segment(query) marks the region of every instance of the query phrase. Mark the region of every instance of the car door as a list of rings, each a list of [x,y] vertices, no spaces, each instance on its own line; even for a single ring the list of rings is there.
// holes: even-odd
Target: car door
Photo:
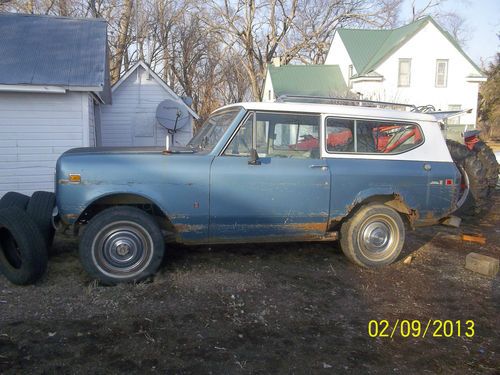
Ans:
[[[325,160],[321,158],[319,150],[320,122],[320,115],[257,112],[248,114],[224,150],[213,161],[210,174],[210,215],[209,234],[211,243],[233,242],[282,241],[318,238],[325,234],[329,215],[330,185],[330,173]],[[258,159],[251,161],[252,148],[258,152]]]

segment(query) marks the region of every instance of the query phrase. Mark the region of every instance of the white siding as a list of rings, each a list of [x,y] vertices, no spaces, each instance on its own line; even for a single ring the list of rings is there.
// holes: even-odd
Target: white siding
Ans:
[[[53,191],[55,166],[58,157],[66,150],[88,144],[88,138],[84,139],[84,118],[88,116],[88,93],[48,94],[16,93],[0,93],[0,197],[9,191],[16,191],[29,194],[37,190]]]
[[[262,95],[262,101],[265,102],[271,102],[275,100],[276,99],[273,87],[273,85],[269,70],[268,70],[266,74],[266,77],[264,85],[264,89]]]
[[[377,73],[383,75],[384,79],[381,83],[365,82],[355,83],[352,89],[363,93],[365,98],[410,103],[418,105],[433,104],[437,110],[448,110],[450,105],[460,104],[463,109],[472,108],[472,113],[462,116],[460,120],[462,124],[475,124],[477,109],[477,101],[479,85],[477,82],[467,82],[466,76],[479,74],[475,69],[466,59],[442,34],[433,24],[428,23],[423,29],[396,51],[376,69]],[[404,58],[411,58],[411,75],[409,87],[398,87],[398,60]],[[437,59],[448,59],[448,74],[446,87],[435,87],[436,63]]]
[[[102,146],[165,146],[166,130],[156,122],[156,109],[159,103],[166,99],[172,99],[171,95],[153,78],[149,76],[145,69],[140,66],[122,84],[113,91],[113,105],[101,105],[101,132]],[[184,145],[192,138],[192,118],[191,123],[175,134],[175,145]]]
[[[325,65],[339,65],[341,71],[345,81],[348,85],[349,81],[349,67],[352,63],[352,61],[339,34],[340,33],[335,33],[330,49],[325,60]],[[357,73],[355,68],[353,65],[353,74]]]
[[[466,76],[480,74],[469,62],[442,34],[432,23],[428,23],[426,26],[378,66],[374,71],[383,76],[382,81],[369,81],[353,82],[352,92],[361,92],[364,98],[368,99],[399,102],[420,105],[432,104],[439,110],[448,110],[449,106],[460,104],[463,109],[472,108],[472,113],[462,116],[460,120],[462,124],[474,124],[476,119],[478,90],[480,85],[476,82],[468,82]],[[335,64],[339,65],[347,83],[347,73],[351,61],[346,49],[338,33],[336,33],[324,64]],[[411,58],[411,76],[410,87],[398,87],[398,63],[400,58]],[[448,74],[446,87],[435,88],[436,60],[443,59],[448,60]]]

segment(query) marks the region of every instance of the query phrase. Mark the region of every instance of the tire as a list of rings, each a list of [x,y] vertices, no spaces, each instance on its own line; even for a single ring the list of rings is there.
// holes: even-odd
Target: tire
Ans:
[[[7,192],[0,200],[0,209],[12,207],[16,207],[22,209],[23,211],[26,207],[30,199],[28,196],[17,192]]]
[[[82,265],[92,278],[97,279],[104,285],[115,285],[119,283],[136,282],[143,280],[154,274],[161,264],[165,250],[165,244],[163,235],[158,225],[152,216],[137,208],[125,206],[118,206],[104,210],[91,219],[84,230],[80,241],[79,252]]]
[[[462,194],[468,194],[462,198],[459,197],[459,206],[455,213],[456,215],[466,219],[480,216],[486,212],[488,208],[488,194],[489,190],[488,181],[486,177],[486,170],[476,153],[468,150],[467,147],[455,141],[447,140],[446,142],[452,158],[455,163],[462,174],[463,181],[466,181],[466,191]]]
[[[378,267],[388,265],[395,261],[400,254],[404,244],[405,236],[405,226],[400,214],[393,209],[380,203],[371,203],[361,207],[348,221],[341,226],[340,241],[342,250],[349,260],[363,267]]]
[[[48,249],[52,246],[55,230],[52,224],[52,215],[55,204],[55,194],[50,192],[37,191],[31,197],[27,206],[26,211],[28,214],[37,225],[43,236]]]
[[[481,141],[478,141],[474,146],[473,150],[476,154],[478,158],[481,162],[485,170],[487,180],[489,189],[488,194],[491,195],[494,191],[497,185],[499,172],[499,166],[494,153],[491,148]]]
[[[18,285],[26,285],[35,283],[45,272],[47,268],[48,257],[45,242],[37,226],[24,210],[16,207],[8,207],[0,210],[0,272],[11,282]]]

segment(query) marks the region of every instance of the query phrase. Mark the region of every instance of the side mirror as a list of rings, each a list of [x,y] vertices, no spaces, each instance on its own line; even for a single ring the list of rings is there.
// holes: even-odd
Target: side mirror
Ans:
[[[258,154],[256,150],[257,149],[251,149],[250,152],[250,156],[248,162],[249,165],[261,165],[261,160],[260,162]]]

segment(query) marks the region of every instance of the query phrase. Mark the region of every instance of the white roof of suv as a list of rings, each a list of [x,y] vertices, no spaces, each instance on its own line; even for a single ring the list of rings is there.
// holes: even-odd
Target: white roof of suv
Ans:
[[[334,115],[351,117],[374,118],[378,118],[398,120],[435,122],[439,120],[433,114],[417,112],[396,110],[373,107],[346,105],[314,103],[292,102],[243,102],[227,105],[219,110],[235,107],[242,107],[248,110],[277,111],[330,114]]]

